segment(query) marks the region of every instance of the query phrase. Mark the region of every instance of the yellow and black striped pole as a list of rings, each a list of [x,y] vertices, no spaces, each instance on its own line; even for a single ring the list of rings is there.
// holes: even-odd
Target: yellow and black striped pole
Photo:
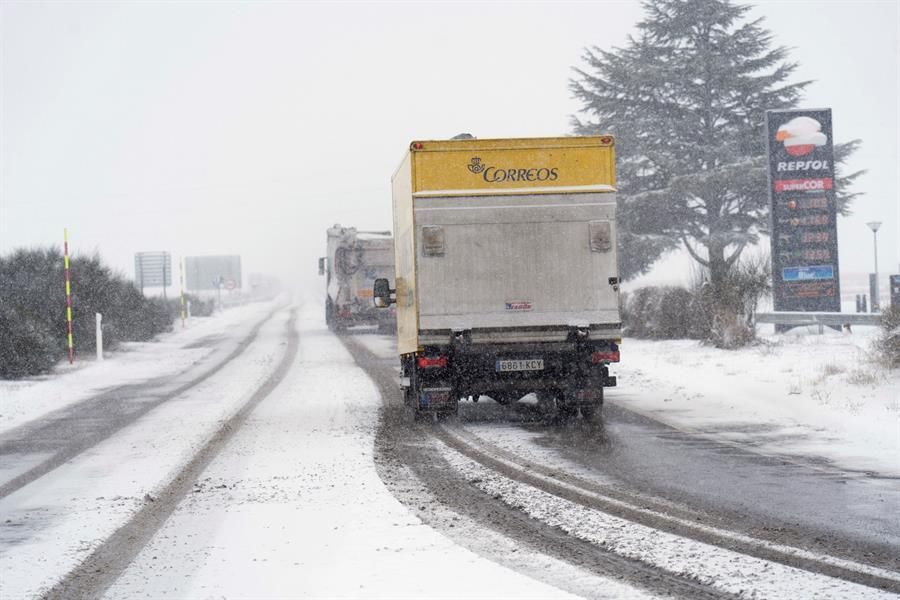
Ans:
[[[67,326],[68,358],[71,365],[74,361],[73,328],[72,306],[71,295],[70,270],[69,260],[67,229],[64,228],[64,256],[65,278]]]

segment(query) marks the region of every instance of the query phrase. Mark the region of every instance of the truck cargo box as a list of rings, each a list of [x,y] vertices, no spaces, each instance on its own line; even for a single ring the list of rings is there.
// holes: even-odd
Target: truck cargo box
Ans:
[[[396,295],[399,353],[415,353],[427,346],[448,343],[451,336],[463,332],[472,343],[553,342],[567,340],[574,328],[595,339],[616,339],[620,337],[617,257],[616,252],[614,142],[612,136],[489,140],[414,141],[392,180],[394,215]]]

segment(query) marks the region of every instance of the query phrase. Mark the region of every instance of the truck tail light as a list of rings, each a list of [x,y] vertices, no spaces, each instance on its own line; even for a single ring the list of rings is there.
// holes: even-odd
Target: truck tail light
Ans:
[[[619,350],[615,350],[611,351],[596,351],[591,354],[591,360],[592,364],[596,364],[604,362],[619,362],[620,358]]]
[[[445,356],[432,357],[420,356],[417,361],[419,368],[445,368],[448,363],[448,358]]]

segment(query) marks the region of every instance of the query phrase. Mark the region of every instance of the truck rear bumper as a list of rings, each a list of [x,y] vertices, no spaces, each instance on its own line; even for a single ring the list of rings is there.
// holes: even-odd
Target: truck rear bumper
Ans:
[[[426,347],[425,352],[404,356],[401,386],[407,389],[409,401],[420,409],[433,410],[444,409],[448,393],[453,403],[460,397],[484,395],[506,399],[517,399],[531,392],[544,393],[572,406],[602,403],[602,388],[616,386],[616,377],[609,375],[609,362],[618,360],[618,345],[610,340],[579,341],[520,344],[458,344]]]

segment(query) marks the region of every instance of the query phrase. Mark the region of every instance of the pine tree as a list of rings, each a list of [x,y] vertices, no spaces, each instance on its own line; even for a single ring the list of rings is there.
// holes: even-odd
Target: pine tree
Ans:
[[[762,18],[747,22],[748,5],[737,5],[728,0],[648,0],[643,4],[647,16],[639,23],[637,37],[630,37],[624,48],[586,49],[583,59],[587,65],[569,84],[576,98],[582,100],[586,121],[573,116],[573,126],[577,134],[613,133],[617,140],[621,274],[624,280],[647,271],[663,253],[682,244],[697,262],[708,269],[711,284],[721,282],[747,246],[757,243],[767,228],[768,204],[766,165],[765,110],[795,107],[809,81],[788,82],[798,65],[787,60],[788,49],[772,46],[772,35],[761,26]],[[837,177],[838,208],[844,215],[854,195],[847,189],[862,172]],[[835,145],[835,162],[841,163],[857,148],[859,140]]]

